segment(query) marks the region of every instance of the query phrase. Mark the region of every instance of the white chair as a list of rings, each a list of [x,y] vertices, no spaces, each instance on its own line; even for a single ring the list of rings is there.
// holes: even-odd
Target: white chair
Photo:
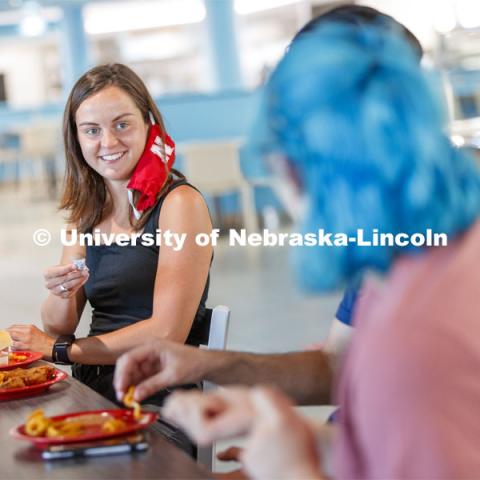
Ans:
[[[55,198],[59,174],[57,166],[57,159],[60,155],[62,150],[61,141],[62,141],[60,121],[35,121],[22,129],[19,133],[20,135],[20,154],[23,165],[28,163],[31,168],[31,180],[39,185],[46,190],[50,198]]]
[[[208,337],[205,347],[209,349],[220,350],[225,350],[227,342],[230,314],[230,309],[225,306],[221,305],[213,308],[211,311],[209,330]],[[213,463],[215,452],[215,444],[205,447],[198,447],[197,454],[197,462],[212,472]],[[203,382],[203,391],[208,391],[214,388],[216,386],[209,382]]]
[[[210,326],[207,347],[208,349],[225,350],[227,341],[228,332],[230,316],[230,309],[225,306],[221,305],[213,308],[210,321]]]
[[[214,197],[230,193],[238,192],[240,196],[244,227],[250,232],[257,232],[259,228],[255,206],[253,185],[249,183],[242,173],[240,165],[240,149],[242,144],[241,140],[210,141],[208,142],[178,144],[178,151],[183,157],[183,171],[189,181],[198,188],[203,194]]]
[[[5,183],[13,179],[15,187],[18,187],[19,179],[19,155],[18,146],[12,145],[9,144],[9,137],[14,137],[14,134],[4,134],[0,136],[0,184]],[[7,178],[6,173],[7,168],[16,171],[13,175],[11,174]],[[13,166],[15,168],[10,168]]]
[[[221,305],[210,309],[206,309],[206,314],[205,319],[195,332],[195,338],[200,344],[200,348],[220,350],[225,350],[227,341],[230,315],[230,309],[225,306]],[[197,448],[197,462],[210,471],[212,471],[213,462],[215,451],[214,445],[210,446]],[[161,414],[161,406],[150,404],[142,404],[142,411],[155,412]],[[207,382],[203,382],[203,391],[207,391],[214,388],[214,384]],[[161,429],[159,431],[165,435],[165,431]]]

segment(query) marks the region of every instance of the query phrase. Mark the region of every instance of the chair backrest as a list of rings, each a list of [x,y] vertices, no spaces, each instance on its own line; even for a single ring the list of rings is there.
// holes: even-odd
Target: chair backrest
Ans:
[[[58,123],[43,122],[41,123],[34,123],[22,129],[20,133],[20,146],[22,156],[28,158],[35,158],[49,156],[54,157],[61,149],[61,128]]]
[[[208,349],[224,350],[226,347],[228,333],[230,314],[230,309],[225,306],[221,305],[214,308],[213,307],[210,322],[210,326],[207,345]]]
[[[207,309],[207,322],[209,322],[208,337],[207,341],[203,342],[208,349],[225,350],[227,342],[230,314],[230,309],[225,306],[221,305],[215,307],[211,310]],[[209,470],[212,471],[215,450],[214,445],[197,448],[197,462]],[[213,389],[214,385],[209,382],[203,382],[203,390],[206,391]]]
[[[227,306],[220,305],[211,309],[207,308],[201,323],[198,325],[193,324],[191,335],[191,340],[201,348],[220,350],[225,350],[227,342],[230,314],[230,310]],[[197,463],[212,472],[212,469],[215,449],[213,445],[203,447],[197,447]],[[143,405],[142,408],[149,411],[160,412],[160,407],[152,405]],[[208,391],[216,386],[206,381],[202,382],[203,387],[203,391]]]
[[[229,141],[218,141],[205,143],[193,143],[180,145],[178,150],[182,157],[183,161],[183,166],[182,170],[190,182],[200,189],[204,194],[211,195],[220,195],[226,192],[239,189],[243,184],[245,180],[240,167],[240,157],[239,152],[241,145],[240,141],[233,140]]]

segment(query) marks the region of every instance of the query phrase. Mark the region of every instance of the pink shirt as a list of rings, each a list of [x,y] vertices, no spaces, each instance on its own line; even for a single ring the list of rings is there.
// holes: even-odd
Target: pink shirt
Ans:
[[[338,390],[338,400],[341,407],[339,424],[340,430],[335,455],[336,479],[469,479],[480,478],[480,220],[460,239],[447,247],[432,249],[423,254],[404,256],[397,261],[382,288],[374,291],[369,285],[355,312],[355,337],[345,361]]]

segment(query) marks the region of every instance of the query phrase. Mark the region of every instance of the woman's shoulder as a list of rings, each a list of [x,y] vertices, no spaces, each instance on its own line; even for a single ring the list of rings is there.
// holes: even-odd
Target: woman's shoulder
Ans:
[[[205,201],[200,192],[188,184],[179,186],[167,194],[164,200],[161,213],[162,218],[168,218],[172,216],[182,216],[186,218],[194,218],[198,216],[208,215],[208,209]]]
[[[163,208],[166,208],[167,206],[180,208],[186,206],[192,206],[196,204],[205,204],[205,200],[199,191],[193,186],[187,183],[183,183],[170,190],[166,195],[163,202]]]
[[[152,232],[156,230],[163,221],[163,226],[178,225],[179,222],[200,220],[202,224],[208,222],[210,218],[207,205],[201,193],[184,179],[180,179],[169,186],[168,190],[162,195],[153,209],[145,226],[145,232]]]
[[[168,193],[164,200],[160,214],[159,223],[163,222],[168,224],[172,223],[176,225],[183,222],[191,223],[210,224],[210,218],[207,205],[201,193],[192,186],[188,184],[183,184]]]

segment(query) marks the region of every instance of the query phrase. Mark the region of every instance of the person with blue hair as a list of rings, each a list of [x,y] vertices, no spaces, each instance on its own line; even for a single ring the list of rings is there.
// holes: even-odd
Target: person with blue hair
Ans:
[[[358,28],[365,28],[373,24],[398,33],[402,38],[408,42],[416,60],[420,63],[423,56],[423,49],[419,41],[410,30],[390,16],[368,6],[347,4],[331,8],[327,7],[325,11],[309,22],[299,30],[292,41],[292,45],[305,34],[313,31],[321,25],[325,25],[333,22],[354,26]],[[338,365],[351,340],[353,333],[355,307],[359,298],[362,294],[361,283],[361,278],[356,278],[350,281],[339,304],[329,330],[326,340],[319,344],[313,344],[310,348],[321,348],[329,357],[331,365],[335,369]],[[295,219],[298,214],[290,204],[289,212]],[[284,201],[288,203],[289,199],[285,197]],[[294,205],[299,203],[294,201]]]
[[[131,382],[140,383],[137,393],[140,398],[161,388],[184,382],[187,378],[195,381],[208,380],[217,384],[244,384],[251,385],[264,382],[276,385],[301,404],[320,404],[331,403],[332,381],[332,372],[336,367],[352,336],[352,326],[356,303],[359,296],[359,279],[354,279],[346,289],[333,321],[326,340],[320,350],[313,351],[293,352],[286,354],[254,354],[243,352],[218,352],[184,348],[172,343],[162,341],[155,346],[151,346],[132,356],[125,357],[117,365],[116,384],[118,395],[122,395],[123,391]],[[363,28],[371,24],[381,23],[386,30],[391,30],[409,42],[418,62],[423,54],[422,47],[414,35],[404,26],[389,16],[370,7],[353,5],[344,5],[328,9],[307,23],[296,35],[291,44],[292,45],[305,34],[315,30],[318,26],[334,22],[338,22]],[[161,370],[145,371],[142,378],[137,376],[139,370],[135,366],[135,361],[143,362],[143,355],[150,355],[152,349],[161,356]],[[298,213],[287,198],[285,205],[295,218]]]
[[[361,229],[367,235],[377,231],[410,241],[366,246],[350,241],[342,247],[299,247],[294,251],[299,281],[307,290],[321,292],[337,288],[367,271],[364,290],[355,314],[357,330],[343,364],[337,392],[341,413],[334,445],[333,477],[341,478],[476,478],[480,476],[480,457],[477,450],[480,439],[480,385],[476,378],[480,359],[480,324],[478,317],[480,242],[480,172],[466,152],[454,148],[444,133],[444,118],[439,99],[425,73],[419,67],[413,51],[401,37],[379,25],[366,28],[343,24],[321,25],[299,38],[290,48],[270,78],[265,91],[264,120],[268,137],[261,140],[265,151],[275,153],[272,165],[307,202],[301,229],[309,233],[320,228],[355,239]],[[325,478],[325,468],[319,455],[318,428],[298,415],[284,394],[264,388],[226,389],[206,395],[182,393],[172,396],[164,409],[164,415],[184,428],[195,439],[203,443],[241,434],[248,435],[242,458],[247,471],[252,478]],[[447,245],[424,246],[415,241],[428,231],[446,235]]]

